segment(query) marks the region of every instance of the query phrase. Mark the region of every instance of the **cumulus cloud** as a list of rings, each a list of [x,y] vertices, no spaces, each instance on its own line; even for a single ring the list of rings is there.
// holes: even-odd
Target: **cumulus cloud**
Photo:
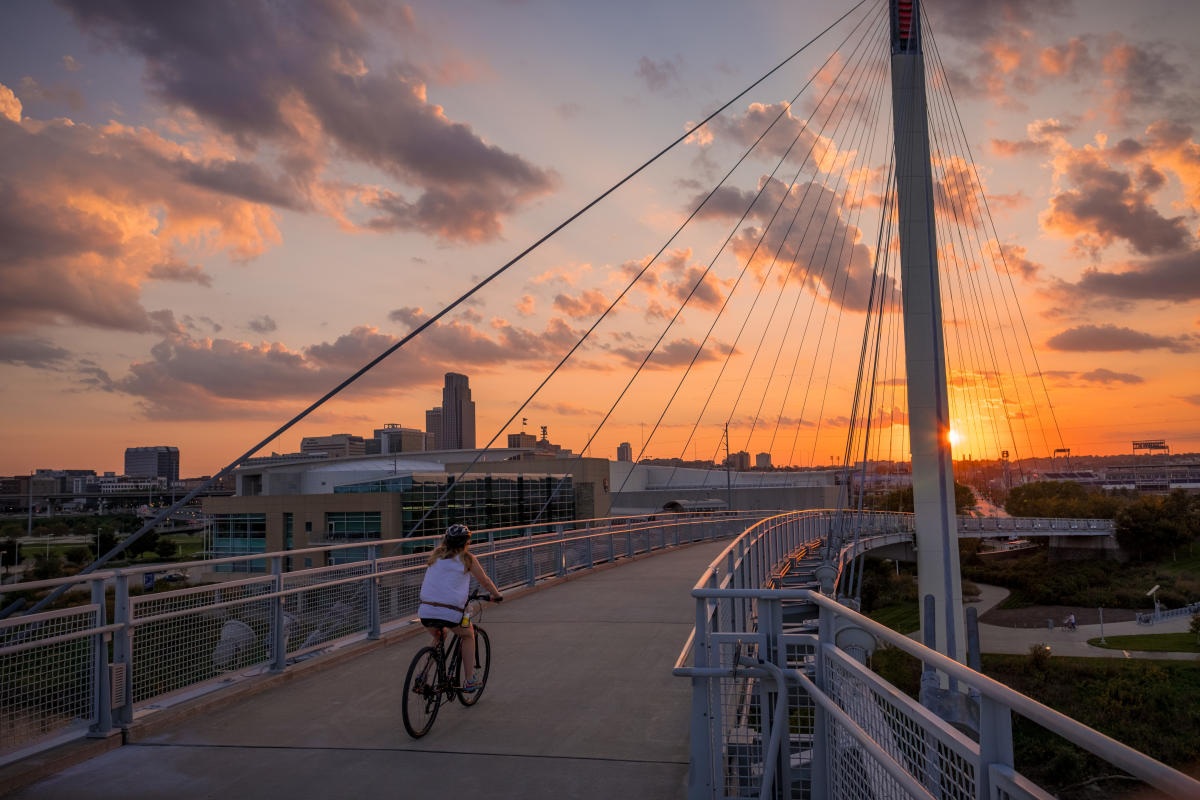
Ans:
[[[1147,350],[1164,349],[1176,353],[1187,353],[1196,351],[1200,338],[1194,335],[1160,336],[1110,324],[1097,325],[1087,324],[1070,328],[1047,339],[1046,346],[1053,350],[1079,352],[1103,352],[1126,351],[1138,352]]]
[[[649,258],[627,261],[612,270],[610,279],[624,284],[642,272],[634,288],[646,301],[645,311],[647,316],[668,319],[673,316],[686,300],[688,307],[713,310],[721,306],[732,281],[723,279],[712,270],[697,262],[692,262],[692,249],[687,248],[679,250],[667,250],[648,266]],[[630,303],[628,294],[624,302]]]
[[[1115,372],[1105,368],[1099,368],[1086,372],[1080,373],[1079,377],[1084,380],[1105,384],[1117,383],[1130,384],[1143,383],[1144,379],[1136,374]]]
[[[0,334],[0,363],[25,366],[37,369],[55,370],[64,366],[71,355],[70,351],[56,345],[50,340],[37,336],[6,335]]]
[[[152,279],[211,284],[209,276],[177,253],[182,248],[201,253],[222,252],[236,260],[251,260],[280,239],[270,206],[247,198],[222,181],[238,173],[238,168],[219,157],[192,150],[152,132],[111,123],[99,128],[62,119],[46,122],[20,116],[19,100],[14,113],[0,119],[0,279],[6,288],[0,301],[0,329],[25,329],[35,324],[68,323],[139,332],[161,330],[165,319],[141,306],[141,284]],[[253,176],[244,176],[242,188],[254,186]]]
[[[789,281],[800,283],[808,290],[846,310],[865,311],[869,300],[873,266],[871,251],[862,240],[862,231],[836,210],[846,206],[847,198],[817,181],[798,183],[790,188],[782,182],[764,177],[760,181],[762,195],[751,209],[748,219],[753,221],[737,232],[730,243],[735,256],[743,262],[750,258],[751,269],[761,276],[776,261],[774,274],[780,280],[791,271]],[[705,218],[738,218],[754,198],[754,193],[731,187],[722,187],[702,212]],[[896,287],[895,279],[889,277],[882,289],[885,297],[891,297]],[[777,207],[780,213],[764,234],[763,229]],[[795,224],[789,234],[788,226],[793,219]]]
[[[705,127],[702,136],[693,135],[692,140],[704,148],[717,141],[729,142],[744,148],[753,144],[774,121],[773,126],[754,151],[757,156],[774,161],[788,154],[788,160],[795,164],[803,164],[829,172],[843,164],[854,153],[841,153],[831,139],[820,135],[809,126],[809,120],[794,115],[788,104],[782,102],[773,104],[753,103],[749,105],[744,113],[716,117]]]
[[[1126,241],[1136,252],[1147,255],[1177,251],[1188,243],[1190,235],[1182,216],[1165,217],[1151,202],[1155,183],[1138,182],[1130,172],[1113,166],[1103,149],[1090,145],[1077,149],[1064,144],[1058,147],[1053,162],[1060,191],[1051,197],[1049,206],[1040,217],[1043,229],[1074,240],[1078,251],[1094,254],[1119,239]]]
[[[383,29],[399,37],[415,35],[415,22],[410,7],[357,0],[327,0],[286,7],[264,1],[222,0],[199,6],[126,0],[98,5],[80,0],[63,0],[82,29],[143,57],[149,87],[168,104],[188,110],[248,148],[275,147],[284,151],[283,164],[312,200],[352,227],[346,204],[355,201],[371,216],[362,226],[370,231],[413,230],[452,240],[477,241],[498,236],[504,215],[555,186],[555,175],[487,141],[466,124],[449,118],[443,108],[429,101],[423,71],[404,61],[373,70],[367,60],[374,30]],[[403,188],[316,185],[316,176],[331,153],[377,169],[399,182]]]
[[[1115,270],[1102,270],[1095,267],[1085,270],[1078,281],[1073,283],[1058,281],[1050,291],[1056,298],[1065,301],[1084,299],[1121,301],[1144,300],[1155,300],[1179,303],[1200,299],[1200,249],[1141,261],[1130,262]]]
[[[659,346],[646,364],[645,369],[654,370],[672,370],[687,366],[695,358],[695,364],[702,364],[724,358],[731,349],[730,345],[711,340],[705,343],[701,350],[699,341],[686,337],[673,340]],[[612,352],[631,365],[638,365],[645,359],[648,348],[628,347],[612,347]]]
[[[1023,246],[1011,244],[1001,244],[992,239],[989,244],[997,272],[1003,272],[1007,268],[1008,272],[1016,271],[1024,280],[1031,281],[1035,279],[1043,267],[1027,258],[1027,249]]]
[[[600,292],[594,289],[586,289],[577,296],[573,296],[561,293],[556,296],[553,302],[553,307],[559,311],[574,319],[596,317],[608,307],[610,301]]]
[[[92,389],[123,394],[135,398],[147,418],[159,420],[187,420],[276,417],[295,403],[316,397],[397,342],[399,337],[371,326],[359,326],[333,339],[295,350],[279,342],[256,344],[229,338],[191,336],[181,330],[167,334],[151,349],[149,358],[131,363],[125,375],[115,376],[91,362],[81,362],[76,368],[79,383]],[[562,355],[582,334],[560,320],[552,320],[542,332],[515,327],[501,320],[492,320],[490,333],[461,322],[433,325],[416,341],[392,355],[355,384],[356,396],[381,397],[440,383],[447,368],[470,369],[475,372],[523,364],[541,366]],[[404,308],[390,312],[391,320],[413,327],[429,318],[420,309]]]
[[[247,324],[248,328],[255,333],[264,334],[272,333],[277,330],[277,323],[268,315],[264,315],[251,319]]]
[[[639,59],[635,75],[642,80],[650,91],[660,93],[682,88],[680,73],[683,66],[682,57],[677,55],[673,58],[657,61],[645,56]]]
[[[168,262],[155,265],[147,272],[146,277],[152,279],[179,282],[190,282],[206,287],[212,287],[212,278],[204,272],[202,267],[195,265],[189,265],[179,260],[173,260]]]

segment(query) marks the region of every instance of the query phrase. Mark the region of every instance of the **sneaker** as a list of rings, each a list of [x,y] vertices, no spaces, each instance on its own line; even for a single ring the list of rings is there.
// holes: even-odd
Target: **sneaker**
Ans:
[[[475,677],[465,682],[461,688],[462,692],[469,693],[477,692],[480,688],[480,683],[477,677]]]

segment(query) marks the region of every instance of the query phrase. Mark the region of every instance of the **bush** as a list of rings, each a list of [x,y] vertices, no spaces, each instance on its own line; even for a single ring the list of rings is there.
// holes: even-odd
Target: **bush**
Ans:
[[[166,559],[175,556],[178,549],[176,543],[162,537],[155,546],[155,554],[161,558]]]
[[[85,546],[77,546],[71,548],[66,551],[65,556],[68,563],[78,566],[87,563],[91,560],[91,549]]]

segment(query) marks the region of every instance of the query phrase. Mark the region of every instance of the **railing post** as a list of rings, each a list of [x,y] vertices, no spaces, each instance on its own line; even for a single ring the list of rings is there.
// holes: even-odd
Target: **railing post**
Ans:
[[[627,557],[632,558],[634,554],[632,539],[632,533],[630,528],[627,524],[625,532],[625,551]]]
[[[128,576],[118,571],[115,578],[114,593],[114,622],[123,626],[120,630],[116,631],[113,638],[113,663],[119,679],[123,675],[121,698],[123,702],[116,708],[115,723],[123,728],[133,723],[133,673],[132,642],[131,609]]]
[[[286,653],[287,637],[282,596],[276,594],[270,604],[270,646],[271,663],[270,672],[275,673],[283,672],[286,668]],[[273,579],[272,584],[272,591],[278,593],[283,591],[282,560],[281,556],[273,556],[270,560]]]
[[[112,732],[112,701],[110,692],[111,682],[108,654],[108,634],[98,633],[92,636],[93,686],[93,703],[92,724],[87,735],[92,738],[105,738]],[[90,581],[91,603],[97,606],[96,619],[97,628],[107,625],[105,601],[105,579],[94,579]]]
[[[565,536],[564,525],[556,525],[557,541],[555,548],[556,554],[556,576],[563,577],[566,573],[566,563]]]
[[[714,798],[714,763],[711,734],[713,716],[710,701],[712,678],[693,676],[692,681],[692,701],[690,731],[689,797],[695,800]],[[693,651],[693,666],[701,669],[709,666],[708,649],[708,623],[706,617],[707,599],[695,597],[696,615]]]
[[[367,581],[367,637],[370,641],[379,639],[381,634],[381,621],[380,598],[378,571],[378,560],[380,553],[380,545],[370,545],[368,549],[370,568],[370,576]]]
[[[536,571],[536,564],[534,555],[533,532],[531,527],[529,534],[529,543],[526,549],[527,585],[531,587],[535,586],[537,578]]]
[[[608,562],[612,564],[615,560],[615,536],[610,527],[607,538],[608,538]]]
[[[990,800],[993,796],[991,781],[991,766],[995,764],[1012,767],[1014,762],[1010,709],[1005,705],[984,695],[980,697],[979,763],[977,773],[978,779],[977,783],[979,800]]]
[[[590,532],[590,527],[585,526],[584,533],[587,549],[587,567],[590,571],[595,566],[594,557],[593,538]]]
[[[811,765],[811,798],[824,798],[830,796],[830,785],[829,774],[831,738],[827,713],[822,706],[814,701],[814,722],[813,753]],[[814,682],[820,692],[828,696],[829,692],[829,683],[825,661],[824,644],[834,642],[836,623],[833,611],[822,605],[819,612],[818,633],[818,642],[814,659]]]

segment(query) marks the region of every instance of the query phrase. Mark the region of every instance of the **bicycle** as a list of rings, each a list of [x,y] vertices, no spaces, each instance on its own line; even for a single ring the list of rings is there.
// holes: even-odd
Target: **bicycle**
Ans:
[[[462,690],[461,659],[461,642],[457,635],[447,654],[445,629],[439,630],[437,644],[424,647],[414,656],[406,675],[403,687],[402,718],[406,730],[412,738],[420,738],[430,731],[443,702],[451,703],[456,697],[463,706],[470,707],[477,703],[483,694],[490,670],[490,641],[488,635],[477,623],[482,619],[483,603],[490,600],[490,595],[472,592],[468,599],[466,614],[474,622],[476,690],[469,692]]]

